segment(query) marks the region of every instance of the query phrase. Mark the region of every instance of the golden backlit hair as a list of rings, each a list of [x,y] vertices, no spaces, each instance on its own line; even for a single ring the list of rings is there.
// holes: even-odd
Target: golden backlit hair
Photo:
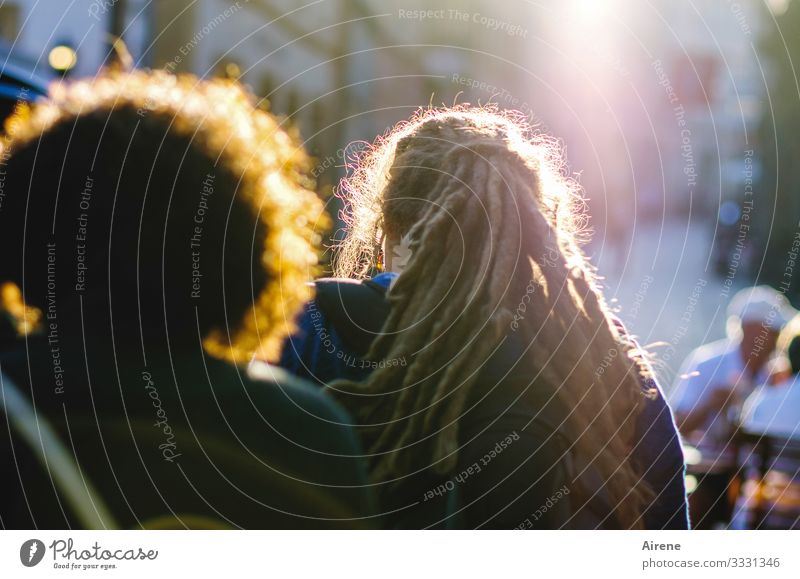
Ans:
[[[520,115],[466,105],[453,108],[424,110],[377,140],[357,161],[341,190],[348,235],[339,244],[334,268],[340,277],[363,277],[373,268],[385,232],[410,238],[411,258],[387,294],[392,311],[366,357],[375,360],[408,359],[408,365],[377,367],[365,382],[335,381],[330,387],[357,418],[372,456],[371,475],[386,488],[410,474],[430,467],[444,476],[456,467],[459,450],[459,421],[472,401],[482,396],[473,390],[494,388],[476,381],[482,366],[511,331],[518,331],[529,349],[512,371],[532,378],[529,390],[545,388],[559,395],[571,412],[566,427],[575,450],[599,471],[615,510],[608,524],[631,528],[642,527],[642,514],[652,494],[631,458],[636,418],[648,394],[641,382],[651,374],[643,354],[616,324],[601,295],[593,269],[578,246],[578,238],[586,223],[578,183],[565,176],[559,146],[549,137],[533,132]],[[583,488],[585,498],[596,489]]]
[[[292,329],[294,315],[311,296],[306,282],[316,272],[319,238],[317,231],[328,226],[322,202],[312,190],[313,183],[308,176],[310,162],[297,137],[283,129],[275,117],[255,107],[253,98],[240,84],[226,80],[201,80],[191,75],[176,75],[161,71],[130,71],[107,71],[94,78],[51,84],[48,98],[31,106],[22,106],[6,123],[2,147],[11,154],[30,146],[58,125],[72,123],[89,114],[101,114],[110,119],[118,110],[149,123],[159,123],[173,135],[199,149],[212,165],[223,167],[235,178],[236,189],[224,192],[250,205],[263,223],[266,236],[260,262],[266,272],[264,287],[241,320],[233,320],[229,327],[214,327],[204,338],[204,347],[216,356],[234,361],[248,361],[254,353],[274,360],[284,338]]]

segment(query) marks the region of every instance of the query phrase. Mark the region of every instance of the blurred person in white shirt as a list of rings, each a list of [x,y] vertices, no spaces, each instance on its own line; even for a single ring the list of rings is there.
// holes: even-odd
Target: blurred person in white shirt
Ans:
[[[759,445],[754,448],[748,446],[743,449],[749,451],[743,457],[747,462],[744,469],[747,476],[738,500],[733,527],[738,528],[791,529],[800,527],[800,412],[800,316],[796,316],[783,331],[778,341],[778,355],[774,360],[777,371],[771,375],[768,383],[760,386],[752,393],[743,406],[741,426],[746,433],[759,437]]]
[[[749,433],[762,434],[785,439],[800,439],[800,316],[793,319],[779,339],[778,348],[788,361],[788,371],[775,373],[770,379],[769,383],[758,387],[747,400],[743,407],[742,426]]]
[[[673,389],[671,399],[678,427],[685,442],[699,450],[699,458],[690,470],[697,479],[697,484],[690,498],[690,514],[693,528],[715,528],[729,524],[733,503],[727,495],[737,469],[733,436],[737,427],[742,404],[758,386],[766,383],[768,376],[767,364],[775,349],[780,332],[796,313],[783,294],[768,286],[763,285],[741,290],[735,295],[728,306],[728,338],[696,348],[685,360]]]

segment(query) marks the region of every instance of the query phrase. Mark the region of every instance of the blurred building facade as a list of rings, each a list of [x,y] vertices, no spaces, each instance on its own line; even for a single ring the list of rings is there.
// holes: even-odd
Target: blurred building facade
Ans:
[[[311,152],[321,160],[317,173],[324,184],[332,184],[340,176],[349,143],[371,139],[421,106],[458,102],[487,103],[520,110],[534,123],[559,137],[566,146],[570,171],[579,173],[591,204],[594,228],[613,242],[621,242],[633,216],[692,215],[714,227],[721,207],[731,199],[741,212],[748,178],[758,178],[757,127],[764,110],[771,66],[757,55],[759,39],[770,29],[772,15],[761,0],[721,3],[716,0],[563,0],[546,2],[473,0],[378,2],[366,0],[321,0],[303,5],[287,0],[79,0],[64,6],[30,0],[8,0],[0,6],[0,34],[5,57],[45,73],[50,50],[59,45],[73,47],[78,57],[71,75],[93,75],[108,59],[108,32],[123,36],[136,64],[209,76],[224,75],[241,78],[277,112],[299,127]]]
[[[150,60],[153,66],[164,66],[178,58],[177,68],[205,76],[229,73],[239,77],[269,102],[272,110],[287,117],[300,128],[310,150],[320,159],[322,179],[330,183],[342,174],[341,164],[360,147],[358,141],[369,141],[418,108],[430,104],[452,103],[456,95],[468,90],[461,80],[474,77],[480,82],[506,88],[511,82],[489,81],[498,58],[479,58],[483,53],[479,49],[486,27],[470,20],[475,13],[490,14],[497,20],[519,17],[488,2],[446,2],[433,10],[429,2],[380,3],[363,0],[330,0],[301,7],[288,0],[229,2],[222,0],[201,0],[188,8],[180,3],[160,2],[154,13],[154,30],[170,31],[155,42]],[[477,97],[486,102],[494,95],[486,90]],[[505,57],[519,59],[521,50],[509,51]],[[491,55],[492,42],[483,42],[485,54]]]

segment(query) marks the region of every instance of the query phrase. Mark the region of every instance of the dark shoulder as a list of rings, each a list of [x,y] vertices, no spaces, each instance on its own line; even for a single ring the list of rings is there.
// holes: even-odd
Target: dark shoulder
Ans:
[[[261,362],[252,362],[245,371],[247,388],[253,391],[254,395],[259,398],[271,401],[282,400],[281,405],[290,404],[299,412],[305,413],[309,418],[314,417],[335,425],[352,425],[353,423],[347,412],[327,394],[319,388],[293,375],[280,367]]]
[[[386,287],[368,280],[364,281],[326,278],[315,281],[316,293],[315,304],[330,325],[336,330],[348,349],[360,355],[365,354],[374,339],[380,332],[389,314],[390,306],[386,298]]]
[[[251,415],[251,422],[259,427],[258,436],[263,440],[273,439],[275,451],[283,455],[285,461],[294,465],[298,470],[313,473],[316,483],[340,487],[338,494],[354,507],[354,512],[369,513],[374,511],[373,499],[368,486],[368,478],[362,445],[353,426],[354,422],[347,412],[329,395],[319,388],[293,376],[281,368],[266,364],[251,364],[247,371],[245,387],[249,399],[253,401],[251,410],[240,410]]]

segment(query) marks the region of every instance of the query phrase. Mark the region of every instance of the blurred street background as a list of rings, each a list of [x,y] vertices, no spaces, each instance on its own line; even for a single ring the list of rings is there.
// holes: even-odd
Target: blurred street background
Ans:
[[[680,362],[692,348],[724,335],[726,303],[738,288],[757,283],[771,283],[798,305],[793,242],[800,233],[800,164],[795,153],[800,149],[800,89],[792,62],[800,62],[800,6],[798,0],[507,0],[503,1],[327,0],[292,2],[285,0],[4,0],[0,5],[0,53],[5,87],[93,75],[115,57],[109,49],[112,36],[123,38],[135,66],[241,79],[271,109],[297,128],[317,163],[314,173],[334,215],[339,208],[330,191],[346,171],[347,162],[369,141],[422,106],[459,103],[489,103],[523,112],[539,129],[560,139],[568,161],[564,170],[580,179],[587,199],[591,239],[586,248],[604,278],[608,297],[630,329],[657,354],[662,381],[668,389]]]

